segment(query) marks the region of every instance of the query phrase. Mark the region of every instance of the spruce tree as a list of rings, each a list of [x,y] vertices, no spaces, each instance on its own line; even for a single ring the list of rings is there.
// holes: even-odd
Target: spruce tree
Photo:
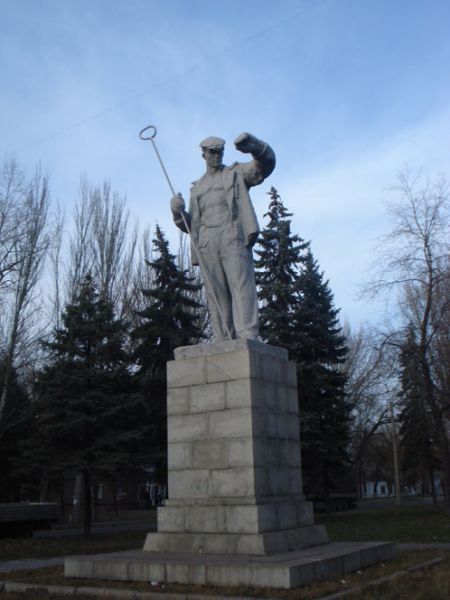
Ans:
[[[291,233],[291,214],[284,206],[276,189],[272,187],[269,193],[270,198],[269,211],[263,216],[268,218],[268,222],[261,234],[258,247],[254,252],[260,257],[255,262],[258,297],[260,304],[260,334],[263,340],[270,344],[286,348],[291,353],[296,344],[296,329],[293,317],[297,309],[300,299],[297,282],[304,258],[303,254],[308,245],[297,235]]]
[[[25,430],[29,431],[33,422],[31,400],[27,390],[18,379],[17,372],[14,368],[11,374],[6,400],[3,423],[0,435],[0,471],[1,475],[0,496],[0,502],[18,502],[22,499],[22,495],[28,496],[32,491],[33,477],[25,477],[20,468],[21,444]],[[5,361],[0,358],[0,380],[6,366]]]
[[[336,479],[347,465],[351,407],[345,397],[344,388],[346,379],[341,367],[347,352],[345,340],[338,323],[338,311],[333,306],[333,296],[311,252],[310,244],[291,232],[291,215],[284,206],[276,190],[272,188],[269,195],[271,199],[267,214],[268,223],[262,232],[260,246],[255,253],[260,257],[256,264],[256,276],[260,306],[261,336],[264,341],[286,348],[289,352],[289,358],[297,364],[299,402],[301,425],[302,461],[305,480],[312,477],[315,486],[321,488],[328,500]]]
[[[344,391],[346,378],[340,367],[345,360],[347,349],[338,320],[338,310],[333,307],[333,295],[310,250],[308,250],[303,269],[297,282],[301,299],[295,315],[295,321],[297,332],[297,345],[293,355],[297,364],[299,401],[301,424],[302,460],[305,471],[314,472],[316,477],[320,477],[326,500],[333,490],[335,475],[344,470],[348,461],[348,447],[350,435],[351,408]]]
[[[93,477],[113,477],[137,463],[146,430],[145,406],[142,398],[134,389],[127,356],[124,350],[124,323],[115,318],[113,308],[110,302],[100,297],[90,275],[86,275],[82,283],[79,292],[73,303],[67,305],[62,316],[63,327],[55,331],[52,339],[47,345],[49,356],[48,364],[39,375],[37,383],[37,437],[34,446],[38,440],[40,444],[39,456],[46,456],[47,464],[54,472],[63,471],[83,473],[85,493],[85,507],[84,522],[85,534],[89,534],[91,521],[90,502],[90,483]]]
[[[179,269],[176,264],[176,258],[169,250],[169,244],[159,226],[157,225],[153,242],[153,248],[157,256],[155,260],[148,262],[148,267],[153,270],[153,286],[148,289],[143,289],[142,293],[147,303],[147,307],[138,313],[142,323],[133,331],[133,336],[137,341],[137,348],[134,355],[139,367],[139,372],[142,377],[154,383],[158,380],[165,381],[165,372],[167,360],[173,360],[173,352],[176,347],[195,343],[203,336],[197,325],[197,311],[199,306],[192,294],[201,288],[185,271]]]
[[[406,482],[410,485],[415,485],[418,481],[422,481],[423,491],[431,491],[434,501],[436,501],[436,494],[434,482],[434,471],[440,467],[437,455],[436,444],[434,440],[432,415],[425,401],[425,385],[420,364],[420,353],[416,333],[411,325],[404,343],[401,348],[400,355],[400,380],[401,388],[399,393],[401,466]]]
[[[158,465],[161,479],[166,479],[166,397],[167,393],[166,370],[166,362],[174,359],[174,349],[181,346],[197,343],[202,337],[202,332],[197,324],[198,320],[199,305],[195,298],[195,294],[200,288],[188,274],[188,270],[182,270],[177,267],[176,258],[169,250],[169,244],[159,226],[157,225],[152,245],[157,259],[147,262],[148,266],[153,272],[153,284],[151,288],[141,290],[147,307],[137,313],[140,323],[132,332],[135,346],[134,359],[137,365],[136,375],[142,392],[146,398],[150,410],[153,427],[152,443],[154,448],[154,458]]]

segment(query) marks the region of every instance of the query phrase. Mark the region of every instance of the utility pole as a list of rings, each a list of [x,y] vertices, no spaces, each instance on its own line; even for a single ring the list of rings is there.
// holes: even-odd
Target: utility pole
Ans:
[[[400,480],[399,468],[398,455],[398,436],[394,416],[393,406],[391,401],[390,406],[390,412],[392,432],[393,455],[394,467],[394,471],[396,494],[396,505],[399,506],[401,505]]]

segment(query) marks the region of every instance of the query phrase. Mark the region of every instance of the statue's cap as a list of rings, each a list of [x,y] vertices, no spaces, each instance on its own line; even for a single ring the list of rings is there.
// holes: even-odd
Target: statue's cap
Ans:
[[[210,136],[205,139],[201,142],[200,143],[200,147],[203,149],[218,149],[223,148],[225,144],[225,140],[221,138],[213,136]]]

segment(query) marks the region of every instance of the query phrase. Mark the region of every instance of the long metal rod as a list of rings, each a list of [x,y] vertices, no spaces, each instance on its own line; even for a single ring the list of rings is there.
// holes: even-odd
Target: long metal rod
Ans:
[[[208,285],[209,292],[216,306],[218,312],[222,320],[223,326],[230,340],[232,339],[232,335],[228,327],[222,311],[219,304],[217,297],[211,284],[211,280],[201,254],[195,242],[192,237],[190,228],[183,210],[181,212],[181,217],[185,228],[190,237],[192,245],[198,257],[202,273],[205,280]],[[141,130],[139,134],[140,139],[147,141],[151,141],[152,145],[173,196],[177,196],[169,176],[154,140],[157,130],[155,126],[151,125]],[[145,137],[143,134],[150,129],[153,133]]]

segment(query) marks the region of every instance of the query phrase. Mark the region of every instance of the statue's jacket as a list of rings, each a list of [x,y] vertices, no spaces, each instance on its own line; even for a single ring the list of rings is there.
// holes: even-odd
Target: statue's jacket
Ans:
[[[236,228],[236,235],[247,246],[251,247],[255,242],[259,232],[259,227],[256,215],[248,192],[249,188],[259,184],[270,175],[275,166],[275,155],[272,149],[268,144],[264,143],[262,149],[252,161],[245,163],[236,162],[229,166],[224,166],[222,171],[225,194],[227,205],[232,222]],[[198,265],[199,261],[196,248],[199,248],[199,235],[201,220],[199,201],[199,188],[206,174],[191,185],[189,212],[184,212],[184,216],[189,226],[191,237],[191,259],[193,265]],[[181,214],[174,215],[174,222],[182,230],[188,233],[182,219]]]

